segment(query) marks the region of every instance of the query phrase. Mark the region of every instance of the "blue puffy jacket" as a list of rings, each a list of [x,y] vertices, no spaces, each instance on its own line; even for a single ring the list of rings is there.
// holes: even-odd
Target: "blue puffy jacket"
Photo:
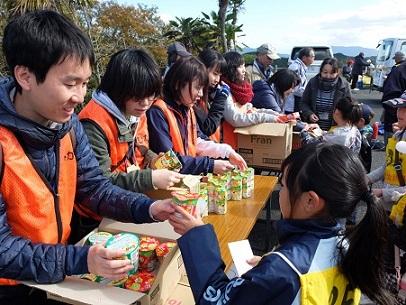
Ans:
[[[260,108],[270,109],[275,111],[279,113],[283,113],[283,102],[280,97],[273,85],[269,85],[266,81],[262,80],[254,81],[253,88],[254,96],[251,102],[255,108],[262,109]]]
[[[150,149],[156,153],[165,152],[173,148],[171,137],[169,131],[169,125],[162,110],[153,105],[147,112],[146,114],[148,122],[148,130],[150,139],[149,144]],[[206,174],[213,171],[214,165],[214,160],[204,156],[190,157],[192,156],[182,156],[177,153],[178,158],[182,164],[182,170],[179,172],[186,174],[193,174],[198,175],[202,173]],[[169,107],[178,110],[175,114],[180,132],[184,141],[187,141],[187,109],[184,105],[179,105],[174,102],[165,101]],[[207,139],[207,136],[202,133],[197,124],[197,136],[203,139]],[[176,114],[181,113],[182,117]]]
[[[267,255],[262,258],[258,265],[241,276],[230,280],[224,272],[224,266],[215,234],[211,225],[203,225],[190,230],[178,240],[188,277],[196,304],[201,305],[261,305],[279,305],[300,304],[300,283],[298,275],[282,258],[276,255]],[[318,220],[280,220],[278,224],[278,235],[281,246],[275,250],[286,256],[302,274],[306,274],[315,265],[323,265],[326,259],[330,260],[331,254],[337,252],[337,236],[341,226],[335,223],[328,223]]]
[[[0,125],[4,126],[13,132],[17,137],[32,161],[55,190],[56,178],[56,166],[55,145],[72,127],[75,131],[76,143],[74,150],[77,161],[77,183],[76,202],[81,204],[101,215],[121,221],[139,223],[152,222],[149,213],[149,208],[153,201],[144,195],[126,191],[112,184],[102,173],[91,149],[82,127],[75,114],[67,123],[62,124],[56,129],[51,129],[35,123],[18,115],[10,98],[10,93],[14,86],[13,80],[9,79],[0,79]],[[33,280],[39,283],[50,283],[62,281],[66,275],[79,274],[88,272],[87,263],[88,247],[79,247],[71,245],[64,245],[34,244],[29,240],[13,235],[7,221],[7,206],[0,193],[0,277],[21,280]]]

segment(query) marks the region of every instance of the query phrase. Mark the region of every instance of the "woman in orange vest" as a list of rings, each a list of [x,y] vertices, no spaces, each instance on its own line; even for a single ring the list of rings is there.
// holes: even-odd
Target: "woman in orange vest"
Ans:
[[[237,137],[234,131],[235,128],[240,127],[245,127],[255,125],[261,123],[266,123],[279,122],[278,115],[273,110],[267,109],[256,109],[252,106],[251,101],[253,98],[253,94],[252,85],[245,80],[245,62],[243,56],[237,52],[229,52],[224,55],[227,65],[225,72],[221,79],[230,87],[231,93],[226,102],[224,112],[224,120],[222,126],[223,138],[223,142],[229,144],[235,149],[237,146]]]
[[[193,107],[203,96],[203,91],[206,90],[208,82],[207,71],[203,63],[194,57],[189,57],[178,61],[170,68],[164,80],[163,91],[164,99],[155,101],[152,106],[147,112],[148,126],[148,132],[151,139],[150,144],[150,148],[156,152],[165,152],[171,149],[175,151],[183,166],[181,172],[182,173],[198,174],[211,172],[216,173],[222,173],[236,167],[243,169],[246,165],[245,160],[228,145],[216,143],[212,141],[207,141],[207,137],[201,132],[197,123]],[[222,160],[214,160],[210,158],[226,158],[230,161]]]
[[[182,174],[164,169],[153,170],[147,166],[152,165],[157,155],[148,148],[148,132],[137,132],[147,130],[144,126],[146,122],[145,112],[151,105],[153,101],[161,93],[161,79],[159,69],[152,57],[145,50],[129,48],[119,51],[112,56],[107,66],[106,71],[97,90],[93,93],[92,98],[80,113],[79,117],[104,175],[108,177],[114,184],[131,191],[138,192],[144,192],[155,188],[162,189],[167,189],[180,181]],[[97,219],[96,215],[82,211],[77,211],[81,214]],[[86,221],[88,228],[92,220],[80,219],[79,227]]]
[[[207,96],[200,100],[194,107],[194,109],[199,127],[202,132],[212,140],[220,144],[220,127],[223,116],[225,104],[230,93],[229,88],[225,83],[220,84],[220,78],[226,67],[226,62],[223,56],[215,50],[209,49],[205,49],[199,54],[199,58],[206,67],[208,74],[208,83],[209,83]]]

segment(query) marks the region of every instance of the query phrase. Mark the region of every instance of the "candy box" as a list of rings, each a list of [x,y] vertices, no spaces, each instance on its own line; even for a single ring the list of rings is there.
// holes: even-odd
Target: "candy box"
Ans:
[[[172,295],[174,290],[184,273],[183,262],[178,247],[172,244],[169,251],[165,251],[165,255],[161,259],[159,268],[154,271],[154,281],[149,281],[150,277],[144,275],[144,284],[152,283],[148,292],[144,293],[120,288],[120,286],[124,286],[126,281],[118,281],[114,283],[100,283],[91,281],[91,278],[87,279],[82,279],[78,276],[67,276],[65,280],[61,283],[45,285],[27,281],[22,283],[46,291],[49,298],[70,304],[98,304],[121,305],[129,304],[146,305],[155,305],[162,304]],[[94,230],[81,240],[77,245],[84,245],[91,234],[101,231],[113,234],[124,232],[131,233],[141,236],[148,236],[156,238],[162,243],[175,241],[179,236],[167,222],[154,223],[150,224],[140,224],[122,223],[108,219],[103,219],[98,229]]]

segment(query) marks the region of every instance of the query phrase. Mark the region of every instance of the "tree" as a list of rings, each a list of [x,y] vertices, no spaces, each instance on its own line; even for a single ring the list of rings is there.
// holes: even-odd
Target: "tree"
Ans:
[[[182,18],[176,17],[175,20],[169,21],[169,28],[171,29],[164,33],[164,37],[166,37],[172,40],[182,42],[188,50],[192,52],[199,52],[203,48],[205,43],[202,38],[204,36],[207,29],[207,24],[203,22],[200,18],[192,18],[190,17],[186,18]]]
[[[28,11],[40,9],[49,9],[57,11],[65,15],[69,16],[73,19],[75,19],[76,15],[75,13],[77,9],[94,5],[97,0],[3,0],[9,12],[9,17],[22,14]]]
[[[242,24],[238,26],[237,27],[237,22],[238,14],[243,8],[243,6],[246,0],[230,0],[230,8],[231,22],[231,26],[229,30],[226,29],[226,35],[228,34],[230,35],[227,39],[231,46],[230,39],[233,43],[233,47],[235,51],[236,47],[236,33],[241,32],[242,32]]]
[[[223,53],[227,52],[228,50],[226,37],[225,32],[226,20],[226,16],[228,4],[228,0],[219,0],[219,9],[218,14],[219,22],[220,38],[221,46]]]

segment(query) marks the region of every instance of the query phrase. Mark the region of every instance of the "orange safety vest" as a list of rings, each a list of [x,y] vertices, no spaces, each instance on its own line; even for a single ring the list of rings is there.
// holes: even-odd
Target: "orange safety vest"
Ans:
[[[46,243],[53,244],[62,243],[66,244],[70,233],[70,225],[76,192],[77,164],[71,139],[68,133],[59,141],[59,162],[57,175],[58,179],[57,194],[53,193],[51,186],[38,173],[35,167],[25,153],[19,142],[13,133],[5,127],[0,126],[0,142],[3,152],[3,175],[0,186],[1,194],[6,206],[7,218],[12,234],[28,239],[34,243]],[[18,284],[15,280],[0,279],[0,285],[13,285]]]
[[[187,144],[183,141],[177,120],[174,112],[178,112],[171,108],[162,100],[158,99],[152,104],[160,109],[161,109],[166,119],[169,126],[169,131],[171,139],[173,146],[173,150],[181,155],[185,155],[195,157],[196,155],[197,131],[195,114],[192,108],[189,108],[187,116],[187,131],[188,135]],[[180,112],[178,116],[181,116]]]
[[[131,161],[127,158],[130,147],[129,142],[119,142],[119,130],[116,122],[112,115],[107,110],[92,99],[82,110],[79,114],[79,120],[89,120],[96,124],[102,129],[108,140],[111,163],[111,171],[127,172],[127,169],[132,163],[139,167],[139,165],[143,165],[144,157],[139,149],[135,149],[135,153]],[[145,115],[142,115],[137,125],[136,133],[137,144],[148,147],[149,142],[148,139],[148,135],[147,120]],[[75,205],[75,210],[79,215],[101,221],[102,217],[86,207],[79,205]],[[139,136],[137,134],[139,130],[142,131]]]
[[[220,124],[214,133],[209,136],[210,140],[211,140],[217,143],[220,143],[221,137],[221,127],[220,129],[221,124]],[[209,111],[208,110],[207,104],[205,101],[201,100],[200,101],[197,106],[198,107],[204,110],[207,115]]]
[[[135,154],[131,160],[128,160],[127,157],[129,146],[128,142],[120,142],[119,137],[119,130],[116,122],[112,115],[107,110],[92,99],[83,109],[79,114],[80,120],[88,120],[98,125],[103,131],[107,138],[109,144],[111,164],[111,172],[117,171],[126,172],[131,163],[141,167],[143,166],[144,157],[139,149],[135,149]],[[148,148],[149,142],[148,135],[147,120],[145,115],[142,115],[138,121],[136,133],[137,145],[142,145]],[[137,134],[139,130],[142,130],[142,134]]]

